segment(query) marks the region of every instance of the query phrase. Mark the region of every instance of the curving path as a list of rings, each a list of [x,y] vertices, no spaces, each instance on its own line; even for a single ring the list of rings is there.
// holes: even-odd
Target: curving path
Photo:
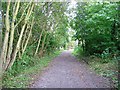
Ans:
[[[66,51],[65,51],[60,54],[62,55],[60,55],[53,60],[48,68],[48,69],[45,70],[42,74],[43,75],[40,75],[37,81],[32,85],[31,84],[31,88],[110,88],[110,85],[108,80],[102,77],[95,74],[94,71],[90,70],[88,66],[83,62],[78,62],[76,58],[72,55],[70,50]]]

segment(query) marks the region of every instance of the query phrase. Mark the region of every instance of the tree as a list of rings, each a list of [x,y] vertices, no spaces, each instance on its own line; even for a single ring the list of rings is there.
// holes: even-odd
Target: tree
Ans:
[[[115,52],[116,50],[117,45],[115,43],[117,38],[115,37],[117,33],[117,27],[115,25],[117,18],[115,18],[117,14],[117,10],[115,9],[119,6],[118,5],[117,3],[78,3],[76,16],[73,25],[72,23],[72,27],[76,30],[76,34],[74,36],[78,41],[82,43],[82,47],[85,53],[90,55],[97,54],[101,54],[108,49],[111,54]]]
[[[67,41],[67,32],[66,34],[67,26],[67,18],[64,12],[66,11],[67,5],[66,3],[47,2],[43,3],[33,3],[32,1],[28,3],[24,3],[20,2],[20,0],[16,2],[12,2],[9,0],[9,2],[5,3],[4,2],[2,6],[3,8],[3,14],[5,14],[3,22],[5,25],[3,28],[3,32],[1,32],[0,36],[2,37],[4,41],[2,47],[2,52],[0,56],[1,59],[3,63],[3,71],[5,71],[13,68],[11,67],[17,62],[17,58],[18,59],[22,60],[22,58],[26,52],[26,51],[30,46],[34,46],[30,49],[33,49],[34,55],[39,55],[40,57],[43,56],[44,53],[50,52],[64,45]],[[57,39],[61,38],[60,39],[60,40]]]

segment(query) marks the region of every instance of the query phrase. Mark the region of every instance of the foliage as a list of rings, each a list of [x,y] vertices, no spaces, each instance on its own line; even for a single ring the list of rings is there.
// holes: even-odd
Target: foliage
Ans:
[[[96,71],[96,73],[102,76],[107,77],[110,81],[112,86],[118,88],[118,63],[117,59],[112,59],[110,60],[109,58],[109,62],[105,63],[105,60],[97,57],[96,58],[94,57],[95,58],[90,58],[90,60],[88,60],[89,64],[91,68],[92,69]]]
[[[24,73],[22,72],[26,70],[33,67],[30,66],[35,66],[32,68],[37,69],[41,65],[41,67],[47,66],[50,61],[50,59],[49,55],[60,48],[60,47],[64,47],[68,41],[68,35],[67,31],[68,23],[68,18],[65,14],[66,10],[68,4],[64,2],[63,3],[53,2],[38,2],[40,3],[32,2],[20,2],[20,0],[19,0],[15,2],[10,1],[6,2],[2,2],[2,12],[3,26],[2,31],[0,34],[3,40],[2,45],[2,50],[0,54],[0,60],[1,60],[0,64],[2,64],[3,68],[3,72],[2,72],[4,77],[3,82],[4,86],[19,87],[25,86],[26,84],[20,82],[27,80],[27,82],[29,78],[25,78],[25,76],[19,76],[20,73]],[[46,54],[46,58],[44,60],[43,58]],[[16,84],[17,80],[19,80],[18,83],[17,82]],[[40,63],[40,65],[37,64]],[[25,72],[26,73],[30,71]]]
[[[82,47],[78,46],[77,46],[74,48],[73,55],[78,56],[82,56],[83,55],[83,51]]]
[[[20,80],[20,82],[26,80],[28,81],[29,77],[25,79],[25,76],[20,76],[19,78],[18,74],[25,70],[28,70],[28,68],[33,68],[30,66],[35,66],[36,71],[38,67],[37,64],[40,63],[41,67],[48,65],[49,59],[41,61],[45,54],[51,55],[49,54],[53,53],[55,50],[59,50],[61,48],[66,48],[67,44],[69,41],[69,32],[68,28],[70,28],[70,26],[75,30],[75,34],[73,37],[74,40],[78,40],[78,47],[75,48],[75,52],[74,53],[78,55],[84,54],[85,55],[95,55],[101,57],[102,59],[100,62],[104,64],[109,62],[112,61],[111,58],[117,58],[118,55],[119,57],[120,49],[120,13],[119,9],[120,5],[120,2],[114,2],[116,3],[111,2],[105,3],[101,2],[93,3],[84,3],[86,2],[77,3],[76,15],[71,21],[69,17],[68,19],[67,13],[71,11],[68,10],[68,3],[64,2],[41,2],[37,3],[33,2],[20,2],[20,0],[16,1],[18,2],[12,2],[10,1],[6,2],[2,2],[2,19],[3,26],[1,34],[0,32],[0,36],[3,40],[2,45],[2,50],[0,54],[0,60],[1,60],[0,64],[2,64],[3,68],[4,81],[4,85],[9,86],[10,86],[14,84],[16,85],[11,87],[22,87],[22,85],[27,85],[25,84],[16,83],[17,80]],[[10,78],[11,76],[12,80]]]
[[[79,41],[79,45],[82,45],[82,47],[85,53],[89,55],[102,54],[102,56],[105,55],[106,50],[108,50],[109,54],[113,55],[118,50],[120,50],[119,47],[119,22],[119,11],[115,9],[118,8],[119,4],[120,3],[78,3],[76,14],[78,15],[73,19],[75,20],[71,22],[71,26],[76,30],[76,35],[75,33],[74,38],[76,38],[76,40],[80,40]],[[80,44],[81,41],[82,44]]]
[[[78,40],[78,46],[74,51],[75,55],[83,56],[86,56],[90,59],[85,58],[85,62],[87,59],[88,64],[99,74],[101,75],[109,78],[112,79],[112,80],[116,88],[117,86],[118,80],[117,76],[118,72],[118,64],[119,60],[118,58],[120,54],[120,41],[119,43],[120,37],[120,13],[119,9],[120,5],[120,2],[105,2],[107,3],[99,2],[91,3],[79,2],[81,3],[77,3],[76,16],[70,23],[70,25],[76,32],[74,36],[72,37],[76,40]],[[81,53],[82,50],[82,55]],[[89,58],[92,57],[94,58]],[[91,57],[88,57],[89,56]]]
[[[8,88],[27,88],[30,83],[29,81],[32,81],[30,82],[34,81],[35,78],[36,80],[35,76],[37,73],[41,73],[42,70],[47,66],[48,66],[51,60],[60,54],[60,51],[56,51],[50,55],[46,55],[42,58],[36,57],[32,57],[28,55],[24,55],[24,59],[26,59],[26,60],[19,61],[16,63],[18,63],[16,67],[14,63],[14,65],[11,70],[8,71],[4,74],[3,79],[3,87]],[[27,60],[27,63],[26,64],[20,64],[24,62],[25,63],[24,61],[25,61]],[[34,61],[34,65],[33,62],[31,66],[30,62]]]
[[[20,64],[24,65],[23,66],[21,69],[21,70],[27,66],[30,66],[35,61],[30,61],[32,57],[33,56],[37,56],[38,54],[41,58],[44,54],[49,53],[55,50],[65,46],[68,41],[67,42],[68,37],[67,30],[68,22],[67,24],[68,19],[64,12],[65,12],[67,7],[67,3],[47,2],[42,3],[42,2],[36,4],[35,2],[26,2],[24,3],[19,0],[16,2],[10,2],[2,3],[2,9],[3,17],[2,15],[3,21],[3,26],[4,24],[2,35],[3,33],[3,39],[2,54],[1,52],[0,57],[2,60],[3,68],[3,72],[13,68],[17,66],[19,67],[19,65]],[[25,56],[29,56],[29,53],[31,58]],[[19,62],[20,63],[18,64],[17,62]]]

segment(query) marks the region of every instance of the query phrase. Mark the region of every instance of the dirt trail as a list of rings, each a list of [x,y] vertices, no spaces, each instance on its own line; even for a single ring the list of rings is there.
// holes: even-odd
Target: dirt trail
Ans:
[[[110,88],[110,84],[108,80],[102,77],[95,74],[94,71],[90,70],[88,66],[83,62],[78,62],[76,58],[71,54],[71,51],[65,51],[60,54],[62,55],[60,55],[53,60],[50,65],[48,69],[47,68],[33,85],[31,85],[31,88]]]

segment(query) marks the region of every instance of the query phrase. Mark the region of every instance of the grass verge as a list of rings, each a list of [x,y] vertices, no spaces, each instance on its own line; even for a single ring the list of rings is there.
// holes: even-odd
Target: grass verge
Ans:
[[[4,88],[25,88],[29,87],[29,84],[33,81],[35,80],[35,76],[38,74],[40,74],[43,69],[48,66],[51,61],[57,56],[59,55],[61,51],[57,51],[49,55],[45,55],[44,57],[40,58],[36,57],[32,58],[31,59],[36,62],[36,64],[32,66],[26,68],[22,71],[16,75],[11,75],[11,72],[6,72],[3,76],[3,78],[2,83]]]
[[[113,87],[118,88],[118,58],[114,59],[110,58],[112,59],[107,58],[109,59],[102,59],[98,57],[94,56],[89,56],[85,57],[83,54],[81,48],[79,51],[79,48],[75,48],[75,49],[72,54],[77,57],[79,61],[82,60],[86,62],[92,70],[94,70],[96,73],[97,74],[107,78],[109,78],[109,79],[111,83],[112,86],[113,84]]]
[[[118,61],[114,59],[109,61],[110,62],[105,63],[101,62],[103,60],[100,58],[95,57],[97,58],[93,58],[89,57],[88,63],[89,63],[90,68],[94,70],[97,74],[103,76],[107,78],[109,78],[109,79],[111,83],[112,86],[113,84],[113,87],[118,88]]]

